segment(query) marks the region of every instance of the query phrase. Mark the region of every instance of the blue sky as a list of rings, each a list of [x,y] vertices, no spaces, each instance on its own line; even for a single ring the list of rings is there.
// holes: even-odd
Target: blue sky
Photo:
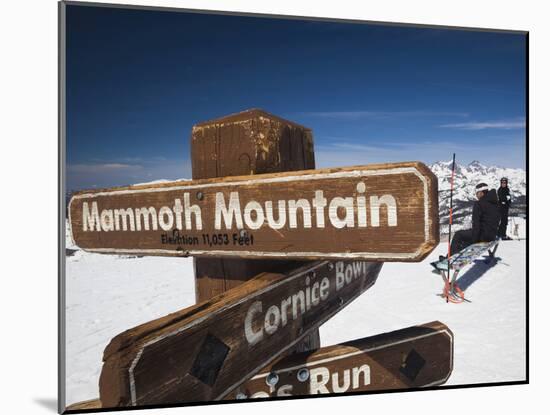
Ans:
[[[317,168],[411,160],[418,160],[428,163],[450,159],[454,151],[460,163],[466,164],[475,159],[487,164],[525,168],[525,70],[526,52],[524,35],[515,34],[308,21],[91,7],[71,5],[67,7],[67,189],[115,186],[159,179],[190,178],[189,137],[195,123],[251,108],[260,108],[313,129]]]

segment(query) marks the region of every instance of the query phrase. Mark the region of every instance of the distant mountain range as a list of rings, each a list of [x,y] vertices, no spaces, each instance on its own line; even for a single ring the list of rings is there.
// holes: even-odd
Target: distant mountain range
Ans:
[[[475,186],[479,183],[484,182],[491,188],[498,188],[501,177],[508,177],[509,186],[512,196],[510,215],[526,215],[526,175],[525,170],[499,167],[495,166],[485,166],[476,160],[467,165],[456,164],[455,169],[453,200],[453,230],[471,227],[471,215],[472,203],[475,199]],[[450,184],[451,178],[452,161],[440,161],[430,165],[431,169],[438,178],[439,184],[439,206],[441,231],[442,235],[448,233]]]

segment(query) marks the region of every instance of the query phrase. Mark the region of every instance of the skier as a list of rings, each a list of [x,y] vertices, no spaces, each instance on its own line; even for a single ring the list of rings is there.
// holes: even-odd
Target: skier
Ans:
[[[475,187],[477,201],[474,203],[472,215],[472,229],[457,231],[452,239],[451,248],[451,256],[470,245],[479,242],[488,242],[492,241],[496,238],[500,220],[497,192],[494,188],[489,191],[488,185],[484,183],[480,183]],[[440,260],[446,258],[440,256]]]
[[[508,215],[509,209],[511,202],[511,198],[510,191],[508,187],[508,179],[504,176],[500,181],[500,186],[498,190],[499,209],[500,215],[500,224],[498,230],[498,235],[501,239],[506,240],[510,240],[511,238],[507,236]]]

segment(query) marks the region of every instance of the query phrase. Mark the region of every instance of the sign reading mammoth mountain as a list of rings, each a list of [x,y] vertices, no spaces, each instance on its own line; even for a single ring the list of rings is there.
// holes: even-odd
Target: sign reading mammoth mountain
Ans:
[[[437,179],[423,163],[414,162],[341,168],[178,182],[164,184],[137,186],[79,193],[72,198],[69,207],[72,236],[78,246],[92,252],[161,255],[225,256],[255,258],[321,258],[364,259],[380,261],[421,261],[439,242],[437,195]]]

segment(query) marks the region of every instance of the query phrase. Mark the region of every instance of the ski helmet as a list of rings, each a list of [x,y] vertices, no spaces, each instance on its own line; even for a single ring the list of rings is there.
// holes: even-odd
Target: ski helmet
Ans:
[[[500,182],[504,182],[508,183],[508,178],[506,177],[502,177],[500,180]]]

